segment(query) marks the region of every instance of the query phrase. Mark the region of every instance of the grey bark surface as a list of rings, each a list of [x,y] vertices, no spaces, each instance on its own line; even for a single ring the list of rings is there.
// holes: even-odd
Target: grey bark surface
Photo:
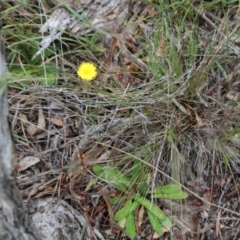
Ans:
[[[20,194],[16,184],[16,178],[14,175],[14,171],[17,161],[15,156],[14,158],[13,144],[8,123],[8,111],[7,88],[6,72],[7,70],[5,63],[5,59],[3,49],[3,45],[1,35],[0,36],[0,240],[24,240],[41,239],[40,235],[36,231],[34,227],[29,223],[28,218],[27,209],[25,208]]]

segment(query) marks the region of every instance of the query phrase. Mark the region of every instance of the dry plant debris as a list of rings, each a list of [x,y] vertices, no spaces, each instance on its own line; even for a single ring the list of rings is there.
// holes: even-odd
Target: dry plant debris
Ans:
[[[178,3],[174,5],[164,1],[134,1],[128,15],[124,33],[115,36],[105,43],[105,50],[94,54],[88,50],[76,60],[76,50],[86,45],[69,41],[74,35],[69,35],[54,44],[64,44],[65,55],[53,55],[43,62],[44,66],[58,58],[59,75],[55,86],[43,86],[38,83],[38,75],[33,75],[27,87],[20,83],[20,90],[9,86],[10,121],[19,158],[18,184],[26,201],[34,200],[51,196],[70,204],[76,209],[83,213],[92,237],[96,236],[93,229],[98,229],[105,239],[128,239],[124,231],[115,225],[113,219],[119,205],[110,204],[111,198],[124,195],[106,181],[97,180],[91,169],[97,165],[114,167],[129,176],[135,159],[141,159],[145,165],[140,174],[144,176],[151,172],[150,187],[161,186],[173,181],[181,183],[190,196],[186,201],[175,201],[167,199],[154,201],[173,220],[173,227],[160,236],[151,227],[147,214],[140,208],[134,211],[139,239],[223,239],[230,240],[239,238],[239,178],[240,170],[239,153],[240,149],[239,128],[239,54],[240,50],[238,33],[239,11],[235,0],[216,10],[209,1],[193,1],[186,5]],[[98,77],[88,85],[79,81],[75,73],[81,61],[93,62],[98,67]],[[30,10],[23,6],[25,17],[33,14]],[[11,37],[6,33],[6,40],[11,49]],[[160,23],[167,27],[157,32]],[[19,57],[20,63],[24,65],[26,60]],[[8,17],[15,19],[14,10]],[[129,194],[138,188],[134,184]],[[50,12],[50,6],[44,5]],[[180,15],[185,17],[180,20]]]

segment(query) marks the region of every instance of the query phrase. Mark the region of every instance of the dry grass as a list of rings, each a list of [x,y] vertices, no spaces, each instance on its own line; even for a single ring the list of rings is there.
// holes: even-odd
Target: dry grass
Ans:
[[[90,34],[81,38],[77,38],[68,33],[47,52],[43,61],[39,58],[32,63],[26,49],[20,47],[27,42],[32,47],[29,53],[33,55],[40,37],[37,32],[39,20],[39,9],[23,6],[24,12],[17,12],[15,3],[3,12],[4,25],[3,30],[6,41],[10,73],[9,80],[9,89],[10,121],[20,159],[26,156],[35,156],[42,160],[39,164],[19,174],[19,185],[25,198],[29,199],[51,195],[74,200],[68,190],[68,169],[73,165],[74,172],[80,170],[82,174],[75,184],[75,192],[81,193],[86,206],[91,205],[91,193],[98,192],[100,187],[106,186],[106,196],[116,191],[99,180],[89,191],[85,191],[88,182],[93,179],[92,166],[99,164],[111,165],[119,169],[128,176],[131,171],[133,160],[140,159],[143,163],[143,171],[138,175],[151,173],[151,187],[175,181],[182,184],[184,188],[190,192],[190,197],[183,203],[179,203],[162,200],[161,205],[174,221],[174,228],[160,239],[224,239],[237,239],[239,210],[239,176],[240,172],[239,151],[239,98],[239,23],[238,1],[230,1],[224,5],[222,1],[194,3],[185,0],[185,5],[179,2],[174,3],[154,1],[146,7],[143,3],[137,7],[143,12],[134,21],[129,23],[128,28],[134,27],[124,38],[125,45],[117,39],[110,42],[106,50],[102,45],[94,42],[95,36]],[[74,71],[82,60],[92,61],[99,66],[99,77],[91,83],[80,82]],[[17,19],[21,19],[20,30],[11,38]],[[109,224],[107,220],[98,224],[104,231]],[[139,231],[151,237],[151,231],[147,227]],[[37,73],[29,71],[40,67]],[[52,76],[51,72],[54,76],[55,80],[48,81]],[[45,70],[50,65],[50,71]]]

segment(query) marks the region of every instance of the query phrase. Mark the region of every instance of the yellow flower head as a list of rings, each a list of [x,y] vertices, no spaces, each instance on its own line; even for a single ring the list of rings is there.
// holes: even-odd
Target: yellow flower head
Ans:
[[[82,63],[81,63],[77,71],[77,75],[83,80],[90,81],[94,79],[97,75],[97,69],[95,65],[89,62],[84,62]]]

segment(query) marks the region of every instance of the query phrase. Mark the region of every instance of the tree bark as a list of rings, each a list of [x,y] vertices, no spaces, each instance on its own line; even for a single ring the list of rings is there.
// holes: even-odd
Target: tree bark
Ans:
[[[5,64],[5,60],[4,56],[2,39],[0,34],[0,240],[26,240],[41,239],[34,226],[32,226],[28,220],[27,210],[24,206],[22,199],[16,184],[16,178],[14,174],[17,162],[13,149],[13,143],[11,138],[10,129],[8,123],[8,112],[7,89],[7,82],[6,75],[7,69]]]

